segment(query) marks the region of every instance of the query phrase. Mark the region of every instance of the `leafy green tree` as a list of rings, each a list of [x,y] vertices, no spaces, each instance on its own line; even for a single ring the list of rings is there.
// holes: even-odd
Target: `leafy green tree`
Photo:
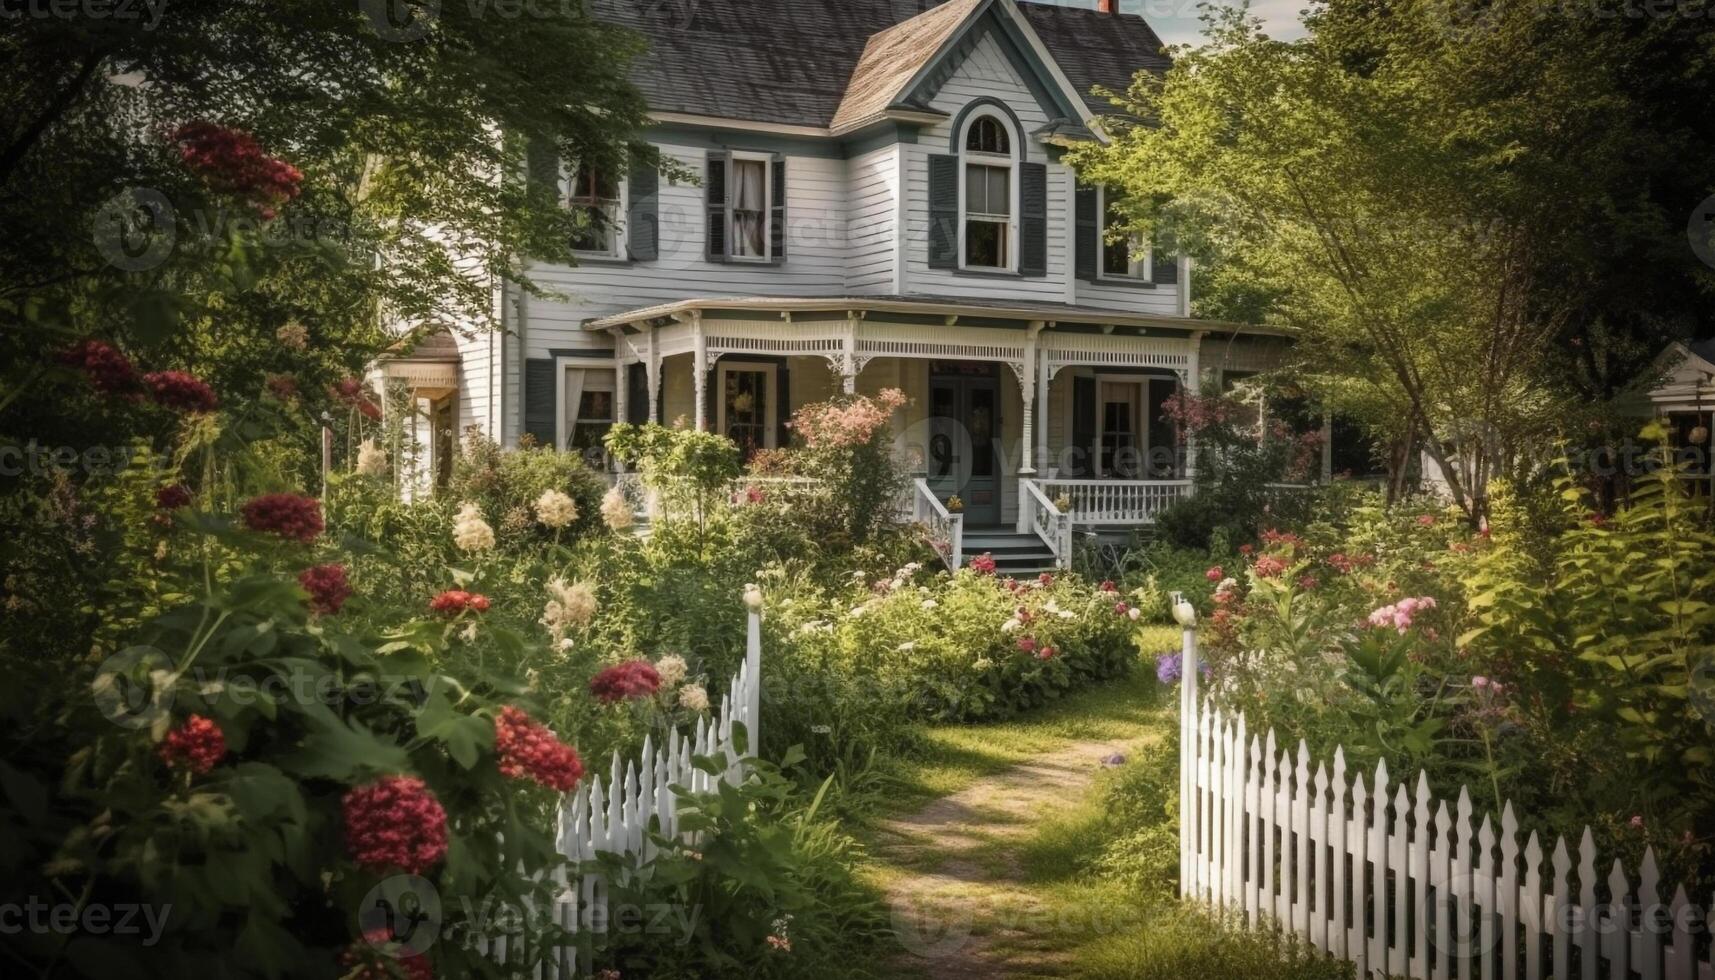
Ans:
[[[1334,409],[1363,412],[1377,434],[1419,445],[1443,469],[1456,502],[1476,520],[1492,476],[1524,477],[1538,447],[1584,415],[1592,385],[1568,368],[1567,350],[1634,361],[1647,344],[1618,338],[1649,331],[1635,319],[1622,327],[1599,310],[1612,308],[1616,255],[1685,238],[1683,214],[1637,190],[1638,159],[1661,160],[1660,131],[1677,123],[1640,110],[1631,91],[1631,65],[1661,49],[1671,25],[1623,33],[1547,0],[1505,0],[1472,8],[1426,0],[1374,3],[1334,0],[1307,18],[1309,37],[1291,44],[1269,39],[1244,11],[1210,12],[1210,43],[1182,54],[1164,78],[1141,75],[1124,99],[1137,123],[1121,125],[1111,145],[1079,147],[1071,158],[1088,179],[1124,187],[1133,222],[1211,259],[1203,312],[1266,319],[1298,328],[1304,378]],[[1680,247],[1661,279],[1709,282],[1689,248]],[[1706,73],[1706,56],[1689,70]]]

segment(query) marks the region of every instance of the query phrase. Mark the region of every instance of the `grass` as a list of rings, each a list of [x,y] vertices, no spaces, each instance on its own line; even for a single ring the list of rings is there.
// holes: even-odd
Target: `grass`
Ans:
[[[1139,633],[1140,666],[1128,678],[1071,695],[1029,715],[996,723],[934,726],[922,731],[922,752],[891,764],[888,773],[889,792],[875,817],[899,816],[1075,742],[1120,741],[1134,746],[1124,766],[1102,772],[1079,797],[1029,815],[1025,836],[975,834],[983,846],[961,858],[993,878],[993,883],[966,881],[960,889],[991,889],[995,898],[1022,890],[1034,899],[1028,924],[1004,929],[987,929],[990,954],[1009,966],[1008,977],[1098,980],[1340,980],[1351,977],[1351,967],[1306,954],[1271,935],[1248,932],[1174,899],[1177,864],[1177,764],[1174,698],[1154,677],[1154,654],[1178,647],[1176,627],[1147,627]],[[890,863],[872,859],[864,874],[879,887],[923,871],[932,854]]]
[[[892,761],[886,773],[887,791],[878,815],[884,818],[912,811],[934,799],[960,791],[980,779],[995,774],[1058,747],[1075,741],[1141,739],[1157,730],[1163,688],[1154,675],[1154,655],[1179,646],[1180,634],[1176,626],[1149,626],[1139,631],[1140,665],[1126,679],[1074,692],[1043,708],[1017,718],[979,724],[926,726],[921,733],[922,750],[912,758]]]

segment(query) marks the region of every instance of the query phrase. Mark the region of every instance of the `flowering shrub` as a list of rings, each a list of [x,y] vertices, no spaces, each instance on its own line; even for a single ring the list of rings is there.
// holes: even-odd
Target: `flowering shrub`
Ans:
[[[607,704],[653,696],[661,687],[661,678],[653,666],[645,660],[632,660],[608,667],[596,675],[589,684],[591,693],[600,703]]]
[[[802,504],[799,519],[811,525],[813,535],[825,538],[831,531],[852,542],[867,542],[888,522],[904,481],[892,455],[891,418],[908,400],[902,391],[889,388],[873,396],[851,395],[799,407],[789,426],[802,445],[793,466],[798,473],[821,480],[827,491]]]
[[[130,360],[110,344],[102,340],[89,339],[63,352],[58,357],[60,363],[79,369],[85,374],[91,387],[102,393],[122,393],[132,390],[138,383],[137,373]]]
[[[309,606],[315,613],[327,615],[338,614],[352,593],[345,566],[341,564],[334,563],[311,567],[300,573],[298,579],[299,583],[309,595]]]
[[[298,196],[303,176],[298,169],[280,159],[267,154],[253,137],[242,131],[206,121],[195,121],[181,126],[172,132],[170,139],[179,146],[182,162],[211,186],[244,199],[264,218],[274,218],[276,209]]]
[[[576,750],[560,741],[544,726],[534,721],[520,709],[510,705],[502,708],[495,719],[495,746],[500,773],[514,779],[527,778],[562,793],[571,791],[582,776],[584,769]]]
[[[174,411],[193,413],[213,411],[218,405],[218,399],[212,389],[204,382],[187,373],[179,371],[158,371],[143,376],[143,382],[155,402]]]
[[[172,768],[182,768],[195,775],[204,775],[212,771],[225,755],[227,750],[224,735],[216,723],[200,715],[192,715],[183,724],[169,732],[158,748],[158,753],[163,763]]]
[[[316,499],[289,493],[273,493],[259,496],[245,503],[242,509],[243,524],[250,530],[274,535],[284,539],[307,543],[313,541],[323,533],[324,527],[320,504]]]
[[[347,848],[353,861],[364,870],[380,873],[400,871],[421,875],[444,858],[448,848],[447,817],[440,802],[421,779],[404,776],[389,776],[347,791],[342,804]]]

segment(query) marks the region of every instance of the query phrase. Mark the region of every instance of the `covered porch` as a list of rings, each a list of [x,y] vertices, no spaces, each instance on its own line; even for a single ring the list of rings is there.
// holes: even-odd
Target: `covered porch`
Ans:
[[[1201,321],[1049,306],[1000,306],[967,301],[841,298],[829,300],[749,299],[687,301],[591,321],[587,327],[613,336],[619,419],[684,423],[730,436],[750,455],[790,443],[787,424],[795,408],[843,393],[872,394],[899,387],[910,400],[894,417],[894,442],[911,478],[914,499],[904,509],[948,540],[955,565],[964,534],[987,541],[1000,532],[1038,536],[1060,565],[1070,558],[1070,529],[1076,525],[1121,528],[1152,524],[1156,514],[1191,492],[1194,449],[1163,410],[1167,399],[1259,344],[1281,344],[1269,331],[1234,347],[1233,327],[1222,330],[1218,363],[1206,364],[1203,350],[1212,325]]]

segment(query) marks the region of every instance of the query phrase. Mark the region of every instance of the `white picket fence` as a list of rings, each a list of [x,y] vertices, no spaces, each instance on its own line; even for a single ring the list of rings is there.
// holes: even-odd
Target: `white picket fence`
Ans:
[[[1343,749],[1336,749],[1331,766],[1312,762],[1308,745],[1278,752],[1274,732],[1259,737],[1247,730],[1245,717],[1227,718],[1199,699],[1196,629],[1184,631],[1181,701],[1181,894],[1242,917],[1249,926],[1287,930],[1317,950],[1356,964],[1358,977],[1596,980],[1715,980],[1715,960],[1707,947],[1713,905],[1693,905],[1681,886],[1665,905],[1655,855],[1646,853],[1636,879],[1616,859],[1604,877],[1589,828],[1578,845],[1576,863],[1564,837],[1556,842],[1545,869],[1543,848],[1533,831],[1521,851],[1514,808],[1506,803],[1498,827],[1487,814],[1473,834],[1471,799],[1464,790],[1453,807],[1434,798],[1421,772],[1414,788],[1392,783],[1384,760],[1372,776],[1348,776]]]
[[[560,853],[574,863],[594,859],[599,852],[652,858],[657,850],[647,834],[652,820],[658,820],[657,832],[666,837],[679,836],[676,787],[699,793],[713,790],[719,782],[743,779],[743,758],[754,757],[759,743],[761,703],[761,661],[760,614],[752,610],[748,617],[746,655],[712,721],[699,717],[693,734],[676,733],[660,748],[647,736],[638,761],[624,761],[615,751],[607,781],[597,774],[561,802],[555,845]],[[573,932],[603,932],[609,920],[608,888],[601,876],[589,874],[574,882],[561,878],[563,890],[551,914],[560,928]],[[575,947],[554,950],[534,971],[538,980],[587,975],[587,964],[580,964]],[[511,954],[527,958],[529,953],[510,944],[530,941],[497,936],[484,942],[482,951],[504,965]],[[694,767],[693,757],[725,757],[727,770],[717,776]],[[732,735],[735,723],[741,724],[746,734],[745,752],[740,753]]]

